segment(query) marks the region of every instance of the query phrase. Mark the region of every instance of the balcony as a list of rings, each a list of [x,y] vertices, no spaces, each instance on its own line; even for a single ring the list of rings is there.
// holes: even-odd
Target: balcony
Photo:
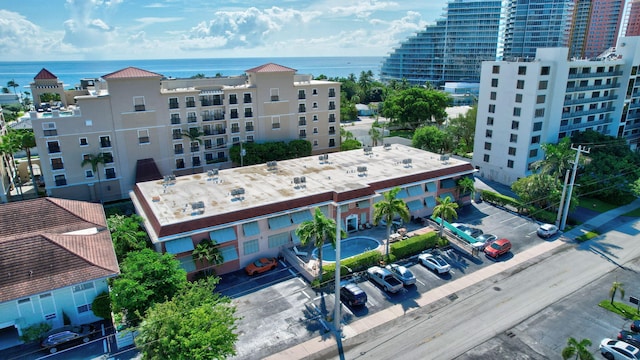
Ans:
[[[571,124],[563,126],[560,126],[560,132],[572,131],[572,130],[589,127],[590,128],[592,127],[611,123],[611,119],[605,119],[603,120],[587,122],[583,122],[576,124]]]
[[[226,157],[217,157],[219,158],[206,159],[206,164],[213,164],[217,163],[226,162],[228,161],[228,158]]]
[[[195,100],[191,100],[186,102],[186,106],[187,108],[191,108],[196,107],[196,105]]]
[[[178,109],[179,107],[179,105],[177,101],[173,102],[170,102],[169,105],[169,109]]]
[[[254,131],[254,126],[246,126],[245,129],[245,131],[250,132]]]
[[[590,109],[582,111],[578,111],[563,113],[561,118],[563,119],[577,117],[588,115],[591,115],[615,111],[615,107],[613,106],[608,106],[608,107],[597,109]]]
[[[200,151],[200,147],[198,146],[192,146],[191,145],[190,150],[193,153],[198,152]]]
[[[231,133],[239,133],[240,131],[239,127],[232,127],[231,129]]]
[[[195,116],[188,116],[187,119],[188,123],[193,123],[197,122],[197,117]]]
[[[297,125],[302,126],[306,126],[307,124],[307,122],[305,121],[299,121],[299,124]]]
[[[611,89],[615,89],[620,87],[620,83],[615,83],[617,84],[604,84],[600,85],[582,86],[568,87],[566,91],[567,93],[572,92],[589,91],[594,90]]]
[[[302,105],[300,105],[298,109],[299,114],[300,113],[302,113],[306,112],[306,106]]]
[[[213,119],[214,120],[224,120],[225,118],[224,113],[220,114],[214,114]]]
[[[613,95],[604,97],[606,96],[601,97],[576,99],[570,100],[566,100],[563,105],[574,105],[587,103],[607,101],[615,100],[619,97],[616,95]]]
[[[145,111],[145,105],[143,104],[141,105],[134,105],[134,109],[136,112],[141,111]],[[66,181],[65,184],[66,186]]]
[[[334,130],[329,130],[328,134],[331,135],[335,135],[336,133],[336,131]]]
[[[172,117],[171,119],[171,123],[172,125],[176,125],[181,123],[181,119],[178,117]]]
[[[251,111],[247,111],[249,112],[245,112],[244,115],[245,118],[249,118],[253,117],[253,115]]]
[[[180,155],[184,153],[184,149],[182,148],[175,148],[174,150],[174,154],[176,155]]]
[[[298,96],[298,99],[301,100],[306,99],[306,95],[304,93],[300,93]]]
[[[569,79],[586,78],[594,78],[607,77],[618,76],[622,76],[623,72],[621,71],[614,71],[610,72],[604,72],[576,73],[572,74],[570,73],[568,77]]]
[[[279,96],[277,95],[271,95],[271,101],[279,101]]]

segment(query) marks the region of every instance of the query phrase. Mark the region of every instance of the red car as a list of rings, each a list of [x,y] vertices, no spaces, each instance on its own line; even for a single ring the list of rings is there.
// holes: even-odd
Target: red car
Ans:
[[[256,260],[245,267],[245,270],[248,275],[254,275],[258,273],[262,273],[277,268],[277,258],[261,258]]]
[[[510,251],[511,249],[511,244],[509,240],[504,238],[495,241],[485,248],[484,251],[487,256],[494,258],[496,258]]]

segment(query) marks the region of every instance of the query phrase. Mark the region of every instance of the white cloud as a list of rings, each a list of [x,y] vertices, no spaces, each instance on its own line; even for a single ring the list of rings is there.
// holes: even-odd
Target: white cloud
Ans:
[[[143,26],[161,23],[178,22],[184,20],[184,18],[180,17],[141,17],[134,20],[143,24]]]
[[[398,4],[394,2],[386,2],[372,0],[368,2],[359,2],[356,4],[348,6],[334,6],[329,8],[329,12],[333,15],[338,15],[344,17],[350,17],[355,16],[358,18],[368,18],[373,12],[384,10],[391,7],[394,7]]]
[[[5,10],[0,10],[0,53],[5,60],[16,58],[26,58],[35,52],[40,53],[49,51],[57,41],[57,37],[58,33],[45,32],[38,26],[27,20],[25,17],[18,13]]]
[[[70,12],[71,18],[64,22],[65,33],[63,41],[73,47],[81,49],[86,48],[90,49],[101,47],[110,43],[117,39],[115,32],[116,29],[108,24],[105,20],[96,16],[95,12],[100,12],[104,9],[110,9],[120,4],[123,0],[67,0],[66,5]]]

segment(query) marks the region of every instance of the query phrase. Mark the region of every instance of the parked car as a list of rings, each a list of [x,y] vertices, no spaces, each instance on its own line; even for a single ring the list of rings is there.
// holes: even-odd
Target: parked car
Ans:
[[[623,341],[616,340],[608,338],[606,338],[601,341],[599,348],[602,356],[609,360],[636,360],[640,359],[640,349],[634,346]]]
[[[431,270],[440,274],[447,273],[450,271],[451,267],[444,259],[441,255],[432,253],[421,253],[418,257],[420,263],[424,266]]]
[[[367,300],[367,296],[366,292],[355,283],[347,283],[341,285],[340,292],[340,300],[350,306],[362,306],[366,304]]]
[[[475,238],[476,242],[472,243],[471,246],[480,250],[482,250],[496,240],[497,240],[497,236],[496,236],[492,234],[483,234]]]
[[[403,223],[402,219],[394,219],[392,222],[392,228],[393,226],[397,227],[401,227],[403,224]],[[386,227],[387,224],[385,219],[381,219],[379,223],[381,225]]]
[[[638,333],[640,333],[640,320],[634,320],[630,326],[631,331]]]
[[[623,341],[632,345],[636,347],[640,348],[640,334],[631,331],[623,330],[618,333],[617,339]]]
[[[41,343],[41,347],[48,350],[51,353],[55,353],[60,350],[68,348],[79,345],[79,344],[88,342],[90,340],[88,335],[82,335],[78,333],[71,331],[60,331],[47,336]]]
[[[376,283],[383,288],[387,292],[395,293],[399,291],[403,288],[402,282],[395,278],[392,273],[388,270],[384,268],[377,266],[372,266],[367,271],[368,278],[372,281]]]
[[[408,269],[404,266],[396,264],[390,264],[386,266],[386,269],[390,271],[396,278],[402,282],[404,286],[414,285],[416,281],[414,274]]]
[[[452,223],[451,225],[459,230],[472,237],[475,238],[483,234],[483,231],[480,229],[471,227],[467,225],[459,223]]]
[[[558,227],[552,224],[542,224],[537,230],[538,237],[539,236],[543,238],[548,238],[555,235],[558,231]]]
[[[489,246],[485,247],[484,251],[487,256],[494,258],[496,258],[504,254],[505,254],[511,250],[511,242],[507,239],[503,238],[492,242]]]
[[[277,258],[260,258],[251,263],[245,267],[245,270],[248,275],[254,275],[258,273],[263,273],[267,271],[275,269],[277,266]]]

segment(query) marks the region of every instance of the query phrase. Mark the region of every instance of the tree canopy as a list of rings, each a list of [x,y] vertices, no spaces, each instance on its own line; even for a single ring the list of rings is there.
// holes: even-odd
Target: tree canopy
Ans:
[[[386,246],[386,252],[387,260],[389,256],[389,240],[391,232],[391,225],[396,216],[400,217],[404,222],[408,222],[411,216],[408,208],[405,202],[397,196],[401,189],[397,187],[383,193],[383,199],[374,204],[373,220],[374,226],[384,220],[386,224],[387,237]]]
[[[110,231],[116,255],[120,263],[123,260],[129,252],[141,250],[147,248],[149,243],[148,235],[142,227],[143,218],[136,214],[129,216],[120,215],[112,215],[107,218],[107,224]]]
[[[392,94],[385,100],[382,111],[383,115],[391,120],[391,124],[408,129],[415,129],[422,125],[433,124],[442,124],[447,118],[446,108],[450,103],[450,96],[441,91],[427,89],[419,87],[413,87]]]
[[[187,284],[169,301],[153,305],[147,313],[139,328],[139,334],[136,338],[136,344],[142,353],[145,359],[190,359],[198,360],[227,358],[236,354],[235,345],[238,335],[236,334],[238,317],[236,315],[236,309],[229,299],[214,292],[218,278],[211,277]]]
[[[295,231],[301,242],[304,245],[311,243],[317,248],[317,255],[319,266],[319,278],[321,284],[322,282],[322,249],[324,244],[327,240],[335,247],[337,239],[336,235],[337,229],[336,221],[326,217],[319,208],[316,208],[313,219],[302,222]],[[347,237],[347,233],[341,228],[341,238]]]
[[[427,126],[422,126],[415,130],[412,140],[412,146],[421,149],[441,154],[448,152],[452,149],[452,140],[448,133],[432,125]]]
[[[449,133],[455,145],[455,152],[462,155],[473,152],[474,140],[476,124],[477,110],[477,106],[474,106],[464,114],[460,114],[455,118],[451,119],[449,124],[445,129],[447,133]]]

